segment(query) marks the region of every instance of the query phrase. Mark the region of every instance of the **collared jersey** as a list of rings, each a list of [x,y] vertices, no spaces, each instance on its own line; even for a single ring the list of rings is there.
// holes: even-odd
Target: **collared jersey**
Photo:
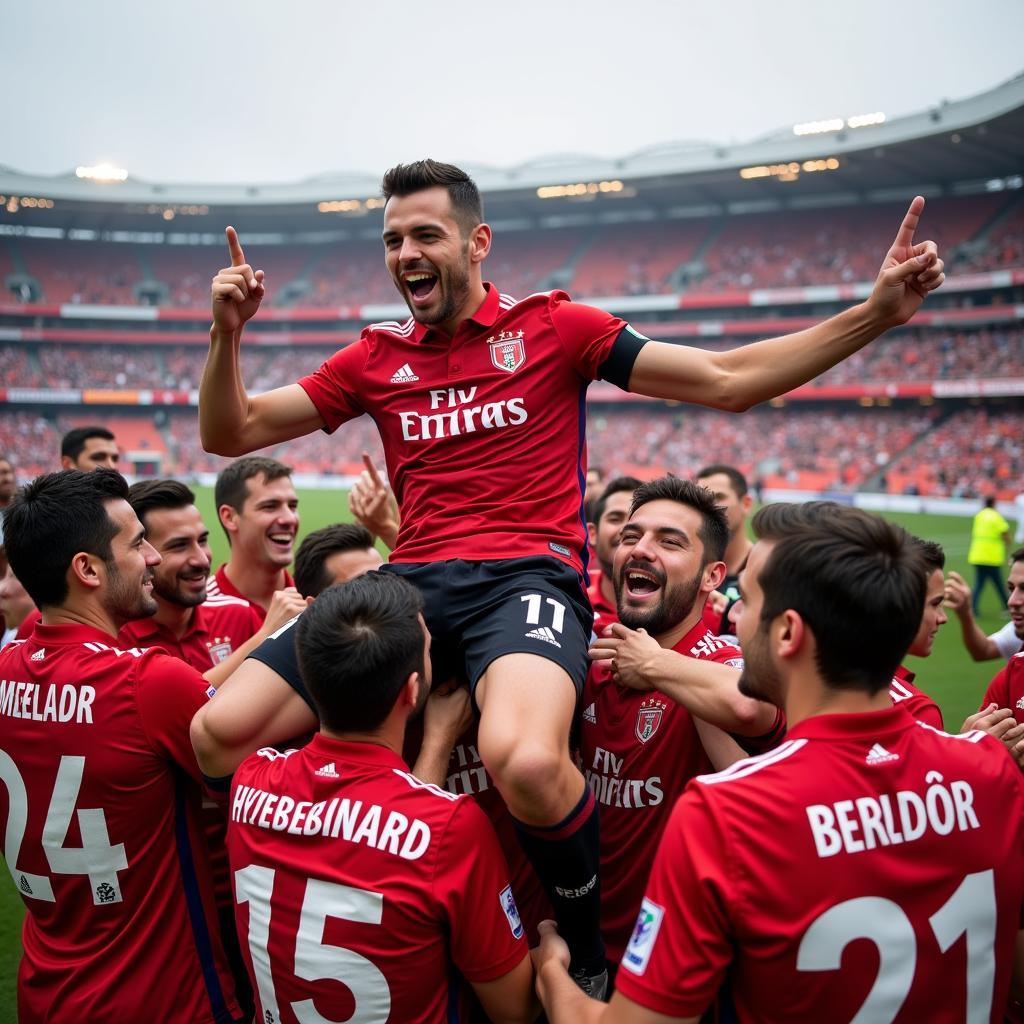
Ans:
[[[358,341],[330,357],[316,372],[299,380],[330,431],[365,412],[375,420],[381,435],[390,481],[401,508],[401,526],[392,562],[428,562],[449,559],[484,560],[553,554],[582,572],[586,557],[587,539],[583,500],[585,485],[585,392],[607,359],[626,322],[597,309],[573,303],[565,292],[542,293],[518,301],[489,286],[481,308],[449,338],[410,319],[365,327]]]
[[[229,597],[243,602],[249,606],[258,619],[257,631],[265,621],[267,612],[263,607],[248,598],[237,589],[226,573],[226,563],[224,563],[207,580],[207,602],[216,601],[223,597]],[[286,569],[284,587],[294,587],[294,580]]]
[[[484,982],[501,978],[528,955],[504,860],[493,831],[474,802],[418,780],[396,753],[375,744],[343,742],[318,734],[299,751],[262,750],[245,761],[234,775],[228,836],[240,940],[257,995],[257,1019],[291,1024],[309,1020],[312,999],[320,1019],[440,1024],[450,1018],[449,972],[453,963],[467,980]]]
[[[123,646],[159,647],[167,653],[184,661],[203,674],[223,661],[259,631],[263,620],[257,613],[258,607],[243,599],[220,594],[195,607],[186,634],[179,639],[150,617],[126,623],[118,636]]]
[[[619,993],[650,1010],[676,1017],[698,1016],[711,1002],[726,976],[740,1022],[885,1020],[904,1024],[1000,1021],[1007,998],[1024,893],[1024,778],[999,742],[978,731],[953,737],[916,721],[899,706],[876,712],[817,716],[800,722],[777,749],[691,783],[671,814],[616,982]]]
[[[600,570],[591,570],[590,575],[590,585],[586,591],[594,614],[593,632],[600,637],[608,626],[618,622],[617,608],[614,600],[608,601],[604,596],[601,589],[603,574]]]
[[[193,669],[157,650],[121,649],[110,635],[89,627],[39,624],[31,637],[0,651],[0,758],[5,786],[0,789],[0,821],[6,822],[8,866],[27,909],[18,984],[19,1019],[25,1024],[49,1021],[226,1021],[239,1014],[217,933],[209,870],[198,825],[199,771],[189,739],[190,720],[207,699],[205,681]]]
[[[935,701],[914,685],[915,674],[903,666],[898,666],[889,688],[889,695],[894,705],[900,704],[916,719],[941,730],[944,726],[941,710]]]
[[[580,729],[580,753],[585,777],[600,807],[600,859],[602,931],[609,959],[620,958],[634,925],[647,874],[671,808],[689,780],[713,769],[688,710],[659,692],[630,690],[615,683],[605,661],[592,663],[584,688]],[[716,638],[701,621],[672,648],[681,655],[742,667],[741,650]]]

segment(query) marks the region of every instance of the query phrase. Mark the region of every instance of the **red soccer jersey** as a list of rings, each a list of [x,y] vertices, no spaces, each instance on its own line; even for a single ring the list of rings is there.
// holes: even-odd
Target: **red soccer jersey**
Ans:
[[[198,826],[199,771],[189,740],[189,723],[206,698],[206,683],[196,671],[159,651],[118,650],[110,636],[91,627],[38,625],[28,641],[12,643],[0,653],[0,716],[3,720],[0,820],[7,822],[7,864],[27,907],[18,987],[19,1018],[23,1023],[51,1021],[226,1021],[239,1014],[217,933],[209,871]]]
[[[999,742],[979,732],[952,737],[916,721],[899,706],[875,713],[812,716],[790,729],[789,739],[773,751],[694,781],[676,805],[660,846],[637,923],[617,976],[617,990],[643,1007],[669,1016],[694,1017],[708,1007],[727,975],[739,1021],[891,1021],[907,1024],[1000,1020],[1007,998],[1024,893],[1024,779]]]
[[[120,632],[118,639],[122,646],[159,647],[167,653],[184,661],[203,674],[224,660],[259,631],[264,618],[257,614],[261,609],[243,599],[219,595],[194,608],[188,631],[181,639],[172,635],[152,618],[141,619],[127,623]]]
[[[944,728],[941,710],[935,701],[913,684],[916,675],[903,666],[899,666],[890,685],[889,694],[894,705],[901,704],[914,718],[940,730]]]
[[[583,498],[585,486],[585,393],[589,382],[596,378],[626,322],[596,309],[572,303],[564,292],[537,294],[518,302],[487,284],[487,296],[475,315],[461,324],[451,339],[410,319],[365,327],[359,341],[336,353],[314,373],[300,380],[330,431],[364,412],[374,419],[381,434],[390,480],[401,508],[401,527],[392,562],[428,562],[449,559],[486,560],[542,555],[555,556],[582,571],[587,543]]]
[[[256,602],[251,601],[236,588],[227,575],[225,563],[220,566],[213,575],[208,578],[207,587],[207,602],[216,601],[223,597],[230,597],[243,602],[249,606],[258,619],[257,631],[262,625],[266,618],[266,610]],[[294,587],[294,581],[290,574],[285,569],[285,587]]]
[[[987,689],[979,710],[986,708],[989,704],[994,703],[1000,708],[1010,708],[1018,724],[1024,722],[1024,651],[1010,658],[1007,664],[994,676]]]
[[[603,635],[603,631],[610,625],[618,621],[616,604],[614,600],[608,601],[604,596],[601,590],[601,583],[603,576],[600,570],[591,570],[590,575],[591,582],[587,590],[587,594],[594,613],[593,631],[599,637]]]
[[[593,663],[584,686],[579,748],[586,778],[600,806],[600,867],[602,931],[609,960],[620,959],[633,927],[650,866],[672,806],[689,780],[712,769],[688,710],[658,692],[630,690],[613,683],[606,661]],[[741,650],[716,639],[700,621],[673,649],[685,656],[742,666]]]
[[[391,1020],[411,1024],[441,1024],[450,1005],[449,976],[452,963],[469,981],[491,981],[505,975],[528,954],[501,850],[484,816],[474,802],[417,780],[396,753],[375,744],[342,742],[317,734],[305,748],[283,755],[266,749],[247,759],[234,774],[228,838],[240,939],[257,994],[257,1019],[291,1024],[311,1019],[313,1001],[320,1016],[332,1020]]]

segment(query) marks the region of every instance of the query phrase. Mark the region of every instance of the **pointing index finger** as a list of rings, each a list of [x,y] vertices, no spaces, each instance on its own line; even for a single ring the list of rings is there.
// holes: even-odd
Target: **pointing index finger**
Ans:
[[[925,206],[925,201],[923,197],[917,195],[912,201],[898,231],[894,244],[894,248],[910,248],[913,244],[913,238],[922,212]]]
[[[363,451],[363,461],[367,471],[371,477],[372,481],[377,488],[384,488],[384,484],[372,459],[368,452]]]
[[[240,244],[236,230],[231,226],[227,226],[225,230],[232,266],[242,266],[245,262],[244,254]]]

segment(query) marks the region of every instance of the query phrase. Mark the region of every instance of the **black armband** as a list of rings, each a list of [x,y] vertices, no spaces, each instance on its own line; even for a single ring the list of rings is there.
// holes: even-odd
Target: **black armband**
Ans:
[[[630,377],[636,360],[642,348],[650,340],[638,333],[627,324],[620,332],[613,343],[608,358],[599,366],[598,377],[605,380],[628,392]]]

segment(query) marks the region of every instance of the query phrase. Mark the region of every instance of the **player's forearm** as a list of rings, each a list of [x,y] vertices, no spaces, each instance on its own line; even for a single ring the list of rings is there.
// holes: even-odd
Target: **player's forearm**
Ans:
[[[426,738],[412,768],[413,775],[425,782],[431,783],[441,788],[445,788],[453,743],[428,743]]]
[[[684,656],[670,650],[662,650],[645,668],[644,677],[656,689],[687,709],[692,715],[728,732],[744,736],[756,736],[765,734],[770,730],[775,716],[775,709],[765,703],[743,696],[738,689],[739,670],[728,666]]]
[[[199,386],[199,420],[201,441],[205,450],[211,453],[232,457],[243,454],[250,449],[242,446],[249,407],[249,401],[241,373],[239,354],[242,329],[232,332],[222,332],[215,324],[210,331],[210,348]]]
[[[748,756],[735,740],[721,729],[699,718],[694,718],[694,723],[703,748],[716,772],[721,771]]]
[[[542,965],[537,975],[537,990],[550,1024],[596,1024],[604,1020],[608,1005],[586,996],[575,983],[561,964],[553,960]]]
[[[791,334],[757,342],[723,353],[720,360],[729,385],[730,408],[742,411],[761,402],[780,396],[812,380],[881,335],[889,326],[872,318],[866,305],[859,304],[809,328]]]
[[[968,652],[974,661],[994,660],[1000,657],[1000,653],[996,644],[981,629],[974,618],[969,605],[961,612],[957,612],[964,644]]]

